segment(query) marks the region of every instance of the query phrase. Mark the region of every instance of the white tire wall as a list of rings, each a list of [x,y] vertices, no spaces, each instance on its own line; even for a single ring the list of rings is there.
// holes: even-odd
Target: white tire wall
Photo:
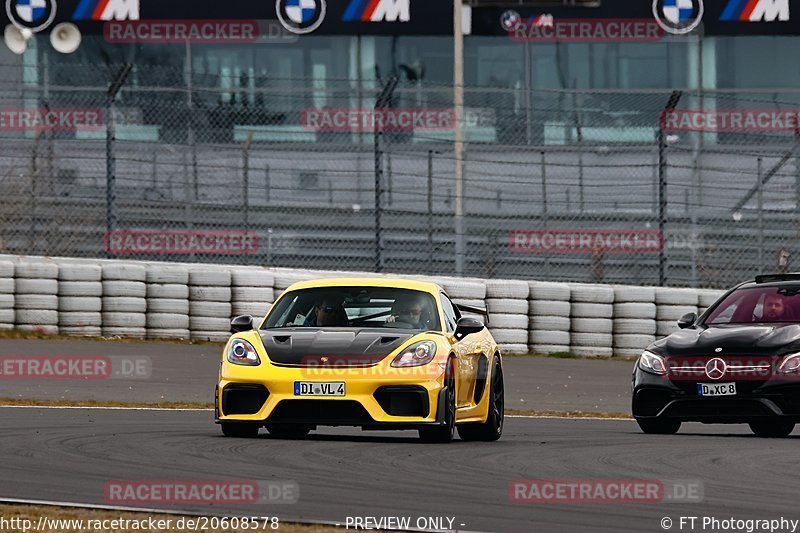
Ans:
[[[111,261],[102,264],[101,271],[103,292],[102,301],[102,335],[108,337],[119,337],[142,338],[146,336],[145,326],[146,322],[147,302],[146,298],[147,286],[147,269],[144,265],[120,261]]]
[[[58,290],[58,279],[59,269],[58,264],[49,259],[43,258],[39,261],[28,259],[22,260],[13,266],[13,275],[15,276],[13,305],[14,313],[14,323],[18,329],[45,334],[58,334],[59,315]],[[5,311],[3,319],[10,318],[11,313]],[[10,302],[6,297],[4,306],[7,310]],[[7,266],[2,268],[7,274],[11,271]]]

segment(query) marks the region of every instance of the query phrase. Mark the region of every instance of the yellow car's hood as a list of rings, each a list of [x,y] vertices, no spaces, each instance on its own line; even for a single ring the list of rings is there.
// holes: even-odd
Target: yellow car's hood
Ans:
[[[323,367],[327,366],[348,367],[370,366],[376,364],[421,332],[386,328],[335,328],[293,327],[258,331],[269,360],[278,365]]]

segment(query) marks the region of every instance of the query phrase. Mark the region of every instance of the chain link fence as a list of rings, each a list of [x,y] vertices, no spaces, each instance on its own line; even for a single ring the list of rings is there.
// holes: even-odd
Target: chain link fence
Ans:
[[[241,73],[223,76],[157,66],[46,65],[34,66],[0,65],[4,81],[0,83],[0,217],[1,253],[200,261],[348,270],[636,284],[724,287],[757,273],[791,268],[797,248],[800,183],[797,110],[800,92],[526,90],[465,86],[463,186],[456,179],[453,86],[385,81],[360,86],[348,80],[269,80]],[[111,98],[108,87],[116,84],[120,90]]]

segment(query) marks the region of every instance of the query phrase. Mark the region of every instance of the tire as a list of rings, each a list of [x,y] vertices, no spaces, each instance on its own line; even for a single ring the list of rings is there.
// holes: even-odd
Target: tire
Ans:
[[[6,323],[4,322],[0,322],[0,331],[11,330],[15,329],[15,326],[13,322]]]
[[[681,421],[670,419],[645,419],[637,418],[636,421],[642,431],[647,434],[660,434],[664,435],[669,434],[674,434],[678,432],[681,426]]]
[[[775,420],[761,420],[749,423],[751,430],[756,436],[764,438],[782,438],[786,437],[792,433],[795,427],[795,422],[788,420],[777,419]]]
[[[146,338],[146,329],[143,327],[112,327],[102,326],[102,337],[142,338]]]
[[[210,302],[230,302],[232,298],[232,292],[230,287],[194,286],[190,286],[189,291],[189,298],[191,301]]]
[[[259,426],[255,424],[228,422],[222,422],[220,425],[224,436],[232,438],[258,438]]]
[[[613,346],[615,350],[616,354],[618,349],[638,349],[639,355],[643,351],[656,340],[655,335],[646,335],[625,334],[621,335],[614,335],[613,342]]]
[[[149,284],[170,284],[187,285],[189,281],[189,273],[188,269],[179,267],[170,267],[158,265],[147,267],[146,276],[146,282]]]
[[[184,314],[148,313],[146,316],[146,326],[149,331],[153,329],[172,329],[189,330],[189,316]]]
[[[518,315],[514,314],[496,314],[494,315],[490,315],[488,321],[488,326],[493,329],[514,329],[527,330],[529,324],[529,320],[526,314],[522,314]]]
[[[310,273],[302,273],[296,272],[290,273],[286,272],[274,273],[274,289],[279,289],[280,291],[284,291],[296,282],[311,280],[314,276]]]
[[[546,316],[535,316],[533,317],[529,317],[529,329],[534,330],[559,331],[569,332],[571,327],[571,321],[569,317],[554,316],[550,317]]]
[[[224,332],[228,332],[231,326],[230,324],[231,318],[220,318],[208,317],[190,316],[190,329],[193,331]]]
[[[534,282],[529,282],[529,298],[532,300],[544,300],[569,301],[571,296],[570,286],[568,284],[532,281]]]
[[[14,274],[16,278],[33,279],[44,279],[57,280],[59,268],[54,262],[44,261],[23,261],[15,265]]]
[[[24,294],[33,294],[56,295],[58,294],[58,281],[54,279],[17,279],[15,289],[17,295]]]
[[[529,351],[528,345],[524,343],[498,343],[498,348],[502,354],[520,355],[527,355]]]
[[[96,297],[59,297],[58,303],[60,312],[102,312],[102,298]]]
[[[611,334],[613,330],[613,321],[609,318],[576,318],[571,321],[571,331],[577,333],[588,333]]]
[[[702,290],[698,292],[698,306],[706,309],[716,303],[718,299],[722,297],[725,293],[725,291],[717,290]]]
[[[571,305],[569,301],[547,300],[529,300],[529,316],[560,317],[570,317],[571,311]]]
[[[585,357],[611,357],[614,355],[613,348],[609,346],[607,347],[589,346],[571,345],[569,351],[574,354]]]
[[[176,299],[189,300],[189,289],[188,285],[182,284],[148,284],[146,288],[146,294],[147,298],[172,299]]]
[[[59,335],[59,329],[57,325],[29,324],[21,324],[17,323],[15,329],[22,331],[31,332],[36,334],[47,335]]]
[[[229,322],[232,315],[232,307],[230,303],[220,302],[196,301],[190,301],[189,306],[189,315],[193,317],[207,317],[215,319],[223,319]]]
[[[189,315],[189,301],[185,299],[164,299],[155,298],[151,299],[147,299],[147,313],[163,313]]]
[[[147,290],[145,282],[135,281],[127,281],[112,280],[110,281],[102,281],[103,289],[103,297],[128,297],[145,298]]]
[[[670,321],[657,321],[657,329],[656,333],[658,337],[665,337],[670,335],[680,330],[678,326],[676,321],[668,320]]]
[[[692,306],[696,307],[698,304],[698,292],[694,289],[657,288],[654,301],[658,305],[671,305]]]
[[[102,279],[102,270],[99,265],[70,263],[60,263],[58,266],[59,270],[58,279],[63,282],[100,282]]]
[[[272,272],[264,268],[253,268],[251,269],[236,269],[231,272],[231,282],[233,286],[259,287],[262,288],[273,288],[275,277]]]
[[[430,443],[450,443],[453,439],[455,433],[456,409],[455,370],[452,358],[448,363],[448,369],[445,381],[447,389],[445,395],[444,406],[445,412],[443,417],[444,425],[437,427],[425,427],[419,429],[419,437],[423,442]]]
[[[58,294],[61,296],[67,296],[90,297],[90,296],[99,297],[103,295],[103,284],[99,281],[60,281],[58,285]]]
[[[528,339],[528,333],[527,329],[495,329],[490,326],[490,332],[496,343],[501,344],[512,344],[527,345]]]
[[[14,263],[7,261],[0,261],[0,278],[13,278],[15,274],[15,270]]]
[[[655,335],[657,331],[657,324],[655,320],[625,319],[615,319],[613,322],[613,333],[616,335],[620,334],[625,335]]]
[[[656,319],[660,321],[670,321],[668,320],[676,321],[686,314],[691,313],[697,313],[697,307],[689,306],[659,305],[657,312]]]
[[[187,329],[163,329],[149,328],[147,331],[147,338],[154,339],[176,339],[185,340],[190,339],[190,331]]]
[[[102,329],[98,326],[83,326],[79,327],[59,327],[60,333],[64,335],[70,336],[85,337],[100,337],[102,334]]]
[[[528,300],[510,299],[487,299],[485,302],[486,309],[491,314],[528,315]]]
[[[234,286],[231,290],[231,298],[225,301],[235,300],[238,301],[247,301],[249,300],[261,302],[274,302],[274,292],[272,288],[243,286]]]
[[[102,323],[102,317],[100,312],[68,312],[59,314],[59,325],[62,329],[65,327],[77,328],[78,327],[95,327],[99,329]]]
[[[122,312],[106,312],[105,310],[102,314],[102,324],[103,328],[145,328],[146,322],[146,316],[144,313]]]
[[[577,346],[592,347],[611,347],[613,344],[613,335],[609,333],[587,333],[571,332],[571,343]]]
[[[135,264],[114,262],[102,265],[102,277],[103,281],[115,280],[120,281],[132,281],[145,282],[147,278],[147,270],[144,266]]]
[[[566,331],[533,330],[529,332],[529,344],[533,346],[538,345],[556,345],[569,347],[571,340],[570,332]]]
[[[440,284],[451,299],[468,299],[485,300],[487,295],[486,286],[482,283],[463,281],[448,281],[442,281]]]
[[[570,352],[570,345],[531,345],[530,349],[533,353],[549,355],[557,353],[566,353]]]
[[[16,312],[12,309],[0,309],[0,323],[14,324],[16,319]]]
[[[15,294],[15,280],[11,278],[0,278],[0,294]]]
[[[294,440],[303,439],[310,433],[311,429],[309,426],[303,425],[281,424],[267,424],[267,430],[271,436],[281,439]]]
[[[147,311],[147,301],[145,298],[125,297],[103,297],[103,312],[114,313],[133,313],[142,314]]]
[[[193,340],[219,343],[226,342],[230,336],[229,330],[230,328],[230,323],[227,330],[223,332],[221,331],[208,331],[190,330],[190,339]]]
[[[271,305],[251,302],[234,302],[232,305],[231,317],[245,315],[255,316],[262,318],[265,316],[271,307]]]
[[[655,288],[651,287],[627,286],[614,286],[614,303],[653,303],[655,300]]]
[[[216,287],[230,287],[231,283],[231,275],[230,271],[224,270],[213,270],[197,269],[189,271],[189,285],[207,287],[211,286]]]
[[[613,305],[609,304],[593,303],[571,303],[571,318],[609,318],[613,316]]]
[[[16,310],[15,313],[16,319],[16,323],[22,325],[26,325],[57,326],[58,322],[58,311],[52,310]]]
[[[462,305],[471,307],[475,307],[483,309],[487,308],[487,303],[485,300],[475,299],[459,299],[455,298],[451,301],[456,305]],[[527,311],[527,305],[526,307],[526,313]]]
[[[15,303],[16,299],[14,294],[0,294],[0,309],[12,309],[15,307]]]
[[[456,426],[461,440],[468,441],[498,441],[502,435],[504,419],[504,385],[502,368],[499,359],[496,355],[493,366],[491,384],[489,391],[489,408],[486,422],[478,424],[468,424]]]
[[[657,311],[656,305],[653,303],[615,303],[613,307],[613,314],[614,318],[647,319],[655,319]]]
[[[500,299],[505,298],[526,300],[530,293],[530,288],[528,282],[524,281],[510,280],[488,280],[485,282],[486,292],[486,298],[491,299]]]
[[[570,285],[571,293],[570,299],[573,303],[577,302],[581,303],[598,304],[610,304],[614,302],[614,289],[608,286],[587,284],[574,284]]]

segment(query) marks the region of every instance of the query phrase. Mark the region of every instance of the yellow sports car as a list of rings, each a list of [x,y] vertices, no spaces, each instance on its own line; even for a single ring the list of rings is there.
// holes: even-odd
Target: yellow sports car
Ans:
[[[450,442],[456,429],[462,440],[498,440],[502,434],[504,414],[503,364],[498,347],[482,321],[473,315],[486,314],[483,310],[453,304],[441,287],[432,283],[395,279],[356,278],[307,281],[292,285],[277,300],[263,320],[245,316],[232,320],[232,336],[224,347],[215,397],[215,418],[227,437],[256,437],[262,425],[275,437],[302,438],[318,426],[359,426],[365,429],[417,429],[423,442]],[[462,311],[474,314],[463,318]]]

